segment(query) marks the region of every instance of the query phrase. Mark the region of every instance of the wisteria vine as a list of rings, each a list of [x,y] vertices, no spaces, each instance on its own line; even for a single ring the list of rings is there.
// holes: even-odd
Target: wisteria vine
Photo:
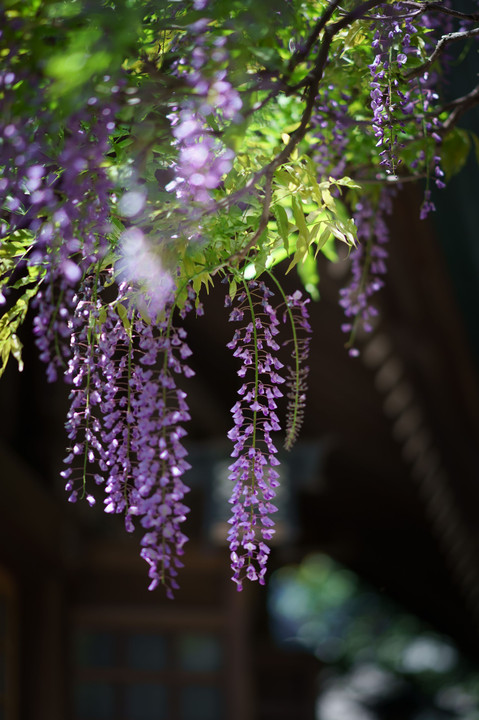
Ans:
[[[317,254],[334,259],[338,243],[346,243],[352,276],[340,293],[349,354],[358,356],[362,333],[373,332],[379,312],[372,299],[385,283],[389,217],[403,182],[423,181],[422,219],[434,209],[434,190],[443,188],[459,143],[471,142],[455,127],[462,114],[479,102],[477,86],[462,98],[443,100],[443,79],[456,45],[464,55],[479,34],[479,13],[460,13],[450,3],[365,0],[343,7],[339,0],[292,1],[281,5],[244,0],[240,8],[217,0],[159,2],[153,13],[146,2],[112,14],[98,12],[92,26],[88,3],[79,0],[74,14],[56,4],[14,0],[0,10],[0,172],[0,301],[5,312],[0,320],[0,372],[12,354],[22,368],[19,329],[30,308],[35,339],[49,382],[62,377],[69,386],[68,449],[62,474],[70,501],[102,502],[105,513],[123,515],[127,531],[140,531],[141,555],[149,566],[150,590],[160,585],[173,597],[187,537],[187,424],[191,417],[182,381],[193,374],[183,317],[203,314],[202,293],[219,279],[228,284],[227,307],[235,332],[227,347],[240,362],[238,399],[232,409],[231,517],[228,538],[234,583],[241,589],[246,579],[264,584],[274,531],[275,495],[280,479],[277,446],[283,426],[287,451],[299,437],[306,405],[311,330],[307,299],[298,288],[287,293],[278,278],[281,260],[297,267],[305,289],[317,295]]]

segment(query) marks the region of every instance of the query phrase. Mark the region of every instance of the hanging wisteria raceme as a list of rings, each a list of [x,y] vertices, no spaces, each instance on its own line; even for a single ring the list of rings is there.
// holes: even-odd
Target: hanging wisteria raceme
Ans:
[[[418,51],[410,45],[410,36],[415,30],[408,16],[404,21],[395,17],[401,13],[401,8],[399,7],[379,20],[372,43],[372,47],[375,53],[374,59],[369,67],[371,75],[370,84],[370,93],[371,107],[373,111],[373,127],[380,158],[380,165],[384,166],[386,173],[395,176],[400,162],[399,154],[398,123],[401,127],[401,121],[397,122],[397,105],[405,107],[409,101],[409,90],[399,95],[400,82],[397,76],[397,69],[402,67],[407,61],[407,53]]]
[[[394,11],[390,10],[390,14],[382,16],[375,32],[372,46],[376,52],[374,60],[370,67],[371,106],[373,111],[373,126],[381,159],[380,165],[384,166],[387,174],[395,177],[401,161],[400,155],[401,141],[398,137],[398,130],[403,129],[407,118],[414,117],[420,135],[424,137],[425,149],[421,149],[416,160],[412,161],[412,167],[424,166],[427,176],[427,184],[420,214],[422,220],[434,208],[429,187],[429,173],[433,173],[435,184],[439,189],[444,187],[439,151],[442,138],[440,134],[441,124],[437,116],[431,113],[438,96],[434,89],[438,77],[426,71],[410,79],[407,86],[401,85],[396,70],[406,65],[409,57],[417,56],[420,52],[412,40],[417,31],[412,16],[408,16],[406,7],[398,4]],[[340,292],[340,303],[348,320],[341,328],[350,336],[346,344],[352,357],[359,354],[356,342],[358,331],[371,332],[377,311],[370,299],[384,285],[387,251],[384,246],[389,240],[389,232],[384,217],[392,212],[392,200],[396,192],[392,188],[382,190],[376,209],[369,201],[360,201],[355,207],[355,217],[360,245],[350,253],[352,279]],[[434,149],[430,152],[431,142]]]
[[[28,101],[30,111],[28,115],[19,116],[16,106],[19,90],[27,87],[38,88],[38,78],[33,78],[21,66],[18,47],[10,46],[4,34],[0,29],[0,53],[2,57],[2,66],[0,70],[0,96],[2,100],[2,113],[0,119],[0,166],[2,170],[0,181],[0,206],[3,210],[0,225],[0,239],[8,237],[12,231],[40,225],[36,209],[53,201],[53,193],[49,191],[45,179],[47,172],[45,165],[46,157],[44,143],[46,132],[39,120],[48,121],[46,114],[42,109],[42,91],[29,92]]]
[[[38,77],[33,78],[22,68],[16,49],[1,47],[4,65],[0,74],[0,92],[2,96],[2,118],[0,122],[0,165],[2,172],[0,183],[0,205],[8,209],[0,226],[0,239],[22,230],[32,237],[32,244],[26,260],[32,274],[40,278],[39,289],[31,303],[35,310],[34,329],[41,359],[47,364],[47,379],[52,381],[65,373],[70,355],[71,318],[75,315],[75,287],[92,262],[103,256],[109,247],[107,236],[110,230],[109,203],[112,186],[105,168],[105,155],[110,149],[110,137],[115,127],[115,113],[119,104],[114,98],[120,88],[106,76],[97,84],[98,93],[85,100],[83,109],[71,115],[66,131],[56,125],[48,109],[48,85]],[[27,96],[31,115],[19,117],[17,109],[19,96]],[[57,142],[53,143],[48,131],[49,126],[56,127]],[[0,37],[0,47],[5,43],[3,33]],[[22,19],[17,17],[18,28],[22,27]]]
[[[169,304],[162,320],[155,324],[146,321],[127,304],[131,289],[125,282],[118,285],[118,295],[115,301],[101,305],[99,298],[102,287],[91,278],[76,299],[75,329],[71,337],[73,352],[69,367],[73,385],[70,396],[71,405],[66,422],[71,451],[64,460],[68,466],[63,472],[70,501],[75,502],[81,493],[93,505],[95,497],[90,490],[91,481],[105,488],[104,512],[125,514],[126,530],[134,531],[134,520],[138,519],[143,529],[141,556],[150,564],[150,590],[162,583],[169,598],[178,586],[175,579],[187,537],[180,528],[189,510],[182,502],[188,490],[181,477],[189,467],[181,440],[186,434],[183,424],[190,419],[185,392],[176,387],[175,375],[191,376],[194,371],[184,362],[191,352],[185,341],[186,331],[172,324],[173,304]]]
[[[133,468],[133,487],[129,495],[129,505],[127,513],[127,529],[133,529],[133,519],[138,516],[145,532],[141,541],[141,555],[149,565],[150,591],[161,584],[170,598],[178,587],[176,580],[177,570],[182,564],[179,558],[183,553],[183,547],[187,539],[181,528],[189,509],[182,501],[189,489],[181,477],[191,467],[185,458],[187,453],[181,441],[187,433],[183,426],[190,418],[185,392],[176,386],[175,375],[193,376],[193,370],[184,362],[192,353],[186,342],[186,330],[172,326],[172,306],[165,318],[155,326],[147,324],[138,317],[135,324],[139,339],[139,362],[134,363],[130,382],[132,389],[131,411],[134,424],[131,437],[132,449],[136,456],[136,462]]]
[[[272,293],[263,282],[249,281],[233,300],[227,295],[226,307],[233,305],[229,317],[230,321],[242,323],[227,346],[242,363],[237,375],[245,380],[238,391],[240,398],[232,408],[234,426],[227,435],[235,443],[232,455],[235,459],[230,468],[230,479],[235,483],[230,501],[232,508],[231,528],[228,534],[233,574],[232,578],[240,591],[245,578],[264,584],[268,557],[270,550],[267,544],[274,535],[274,522],[270,516],[278,509],[272,503],[275,497],[279,474],[275,468],[280,463],[276,457],[277,449],[270,434],[281,430],[277,412],[277,399],[283,395],[279,387],[285,380],[279,373],[283,365],[276,356],[280,346],[277,341],[279,320],[270,300]]]
[[[439,75],[437,71],[426,70],[415,79],[410,80],[411,87],[416,81],[416,103],[408,107],[408,112],[415,114],[419,132],[426,138],[430,138],[432,147],[426,147],[419,159],[425,166],[427,175],[424,197],[420,212],[420,218],[425,219],[431,211],[436,209],[431,197],[431,187],[432,180],[438,189],[445,188],[444,173],[441,167],[441,155],[440,151],[443,140],[443,124],[439,116],[431,112],[435,107],[439,97],[438,93]],[[439,17],[433,14],[426,13],[423,17],[424,24],[432,30],[431,38],[425,37],[425,50],[429,55],[434,51],[435,43],[435,33],[451,33],[453,29],[453,19],[451,15]],[[450,67],[451,56],[446,51],[440,59],[442,73],[446,75]],[[467,23],[463,20],[460,24],[460,31],[467,30]],[[444,6],[449,9],[451,5],[449,0],[445,0]],[[418,166],[414,162],[413,167]]]
[[[313,159],[316,164],[319,179],[330,176],[338,179],[344,175],[347,163],[346,158],[346,150],[349,140],[348,132],[353,124],[348,116],[348,110],[351,99],[351,95],[344,93],[337,101],[333,96],[334,86],[327,86],[318,98],[315,110],[311,120],[313,135],[316,141],[313,147]]]
[[[424,121],[424,117],[432,101],[438,98],[432,91],[428,72],[413,78],[405,84],[400,79],[399,72],[405,67],[407,76],[408,60],[420,56],[420,51],[414,41],[417,30],[413,20],[414,14],[408,15],[407,8],[398,4],[395,10],[380,18],[373,41],[372,46],[376,53],[374,60],[370,66],[371,76],[371,105],[373,112],[373,129],[380,149],[381,165],[385,167],[386,173],[394,176],[401,162],[400,153],[403,143],[400,136],[408,118],[414,117],[419,127],[420,134],[426,135],[436,120]],[[417,163],[425,159],[420,152]],[[425,136],[425,144],[429,140]]]
[[[286,419],[286,435],[284,443],[285,450],[291,450],[298,437],[303,421],[306,403],[307,383],[309,372],[308,362],[312,329],[309,320],[308,308],[309,298],[305,298],[299,290],[285,297],[285,307],[283,311],[283,323],[289,323],[291,330],[292,338],[283,342],[283,346],[291,347],[292,364],[287,366],[286,388],[288,401]]]
[[[0,75],[0,90],[2,94],[2,117],[0,121],[0,165],[3,169],[0,184],[0,204],[7,209],[0,227],[0,238],[20,229],[30,231],[36,240],[29,260],[31,264],[43,264],[48,268],[56,262],[58,273],[74,283],[82,276],[78,261],[89,264],[92,253],[98,253],[98,242],[106,249],[105,234],[109,228],[108,219],[109,196],[112,187],[105,170],[105,155],[110,149],[109,137],[115,128],[115,113],[119,104],[114,99],[120,88],[106,76],[98,84],[98,93],[85,100],[84,107],[69,118],[68,129],[64,131],[57,126],[59,151],[55,149],[46,129],[50,123],[54,128],[56,124],[46,108],[48,87],[18,69],[18,59],[12,49],[3,49],[7,54]],[[28,117],[17,115],[18,95],[27,93],[32,115]]]
[[[70,407],[67,416],[66,428],[69,442],[69,451],[63,462],[68,466],[60,474],[66,481],[65,489],[69,494],[69,502],[75,502],[79,497],[85,497],[91,506],[95,503],[95,498],[90,491],[89,482],[93,478],[98,484],[103,482],[104,478],[89,468],[97,462],[106,471],[106,454],[105,450],[107,439],[104,434],[103,418],[99,412],[104,388],[104,379],[102,375],[102,363],[94,337],[99,314],[98,286],[97,278],[88,276],[78,291],[72,298],[72,304],[75,308],[70,335],[71,353],[67,371],[72,384],[69,397]]]
[[[71,336],[72,356],[69,362],[68,372],[72,379],[71,404],[67,417],[67,430],[70,443],[70,451],[65,461],[70,467],[61,474],[68,479],[67,490],[74,494],[69,499],[76,500],[80,491],[85,495],[92,480],[98,485],[103,485],[106,497],[104,503],[106,513],[124,513],[127,508],[129,485],[132,475],[131,431],[133,420],[132,410],[131,366],[133,351],[133,336],[130,313],[125,306],[127,286],[122,283],[118,288],[118,295],[114,303],[102,304],[100,294],[104,288],[96,278],[89,277],[81,286],[76,299],[76,308]]]
[[[340,303],[348,320],[340,327],[349,337],[346,345],[351,356],[359,355],[356,341],[359,330],[368,333],[373,330],[373,322],[378,313],[376,308],[371,303],[371,297],[384,286],[384,276],[387,272],[386,261],[388,253],[385,247],[389,239],[389,231],[385,217],[392,212],[392,199],[395,194],[394,188],[384,188],[376,206],[366,199],[358,202],[355,209],[355,218],[358,229],[359,246],[350,253],[351,269],[351,279],[348,285],[340,290]]]
[[[370,86],[371,107],[373,111],[373,128],[379,149],[380,165],[384,166],[386,173],[394,177],[401,162],[400,151],[404,144],[401,135],[408,119],[414,118],[419,136],[423,137],[424,147],[412,163],[412,167],[424,166],[428,181],[420,214],[423,220],[434,206],[430,199],[429,176],[431,172],[438,188],[444,188],[443,173],[440,164],[440,146],[442,142],[440,118],[432,112],[439,97],[436,90],[438,78],[437,73],[426,70],[418,74],[414,73],[409,77],[407,70],[408,59],[422,55],[414,40],[417,30],[414,20],[414,11],[408,15],[407,7],[400,4],[379,19],[372,46],[376,54],[370,68],[371,75]],[[405,67],[407,83],[401,82],[399,71]],[[431,44],[425,42],[425,53],[432,52]],[[431,25],[438,23],[437,18]]]
[[[42,285],[32,304],[35,310],[34,329],[41,359],[47,364],[47,378],[52,381],[65,372],[70,352],[70,337],[71,325],[66,320],[74,314],[75,287],[92,264],[102,258],[109,247],[107,236],[111,229],[109,201],[113,186],[105,170],[105,155],[109,148],[109,137],[115,127],[113,104],[100,102],[96,97],[92,97],[84,110],[71,119],[68,134],[58,158],[56,170],[48,172],[39,165],[35,166],[39,173],[44,172],[47,188],[37,187],[33,194],[40,194],[37,210],[47,218],[39,227],[31,226],[35,233],[35,240],[29,262],[32,267],[40,268],[43,275]],[[34,182],[40,183],[41,175]]]

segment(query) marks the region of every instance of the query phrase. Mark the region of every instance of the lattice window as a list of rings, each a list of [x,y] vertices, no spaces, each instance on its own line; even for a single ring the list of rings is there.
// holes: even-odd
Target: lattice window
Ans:
[[[109,623],[108,627],[90,622],[77,623],[72,644],[73,678],[72,699],[74,720],[223,720],[228,714],[224,698],[226,645],[222,629],[213,621],[203,620],[198,628],[186,617],[184,623],[154,623],[149,629],[144,622],[139,626],[134,620],[129,624],[125,618],[117,624]]]

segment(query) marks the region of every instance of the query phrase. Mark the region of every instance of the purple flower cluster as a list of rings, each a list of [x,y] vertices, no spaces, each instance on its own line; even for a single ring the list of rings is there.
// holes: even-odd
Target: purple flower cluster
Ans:
[[[37,78],[27,76],[19,61],[18,48],[9,46],[9,40],[1,28],[0,33],[0,53],[2,57],[2,65],[0,71],[0,93],[2,97],[2,114],[0,120],[0,166],[2,170],[0,181],[0,205],[2,212],[0,223],[0,239],[7,236],[16,229],[30,228],[33,223],[33,232],[39,223],[36,211],[42,205],[46,173],[44,149],[41,142],[42,134],[39,128],[46,119],[41,107],[41,93],[38,89]],[[23,113],[19,116],[16,111],[18,89],[20,86],[25,94],[25,88],[34,87],[36,95],[24,100],[29,103],[30,114]],[[12,25],[18,24],[18,20],[8,22]]]
[[[351,126],[351,120],[348,116],[348,107],[351,100],[350,96],[344,93],[337,101],[334,96],[334,86],[330,85],[321,90],[311,122],[314,136],[318,140],[313,147],[313,159],[316,163],[319,177],[330,176],[337,178],[343,177],[346,167],[346,155],[345,151],[349,140],[348,132]]]
[[[166,189],[170,192],[174,190],[178,199],[204,204],[208,204],[211,200],[210,190],[217,188],[223,176],[231,170],[234,153],[231,149],[220,149],[219,143],[207,129],[205,122],[198,113],[192,102],[188,101],[188,107],[183,107],[174,117],[170,116],[172,121],[173,135],[176,139],[179,150],[178,161],[175,171],[176,178],[168,184]]]
[[[440,147],[442,143],[441,131],[442,127],[441,120],[435,115],[431,113],[439,96],[436,91],[438,82],[438,76],[436,72],[425,71],[419,77],[410,80],[408,90],[404,92],[398,91],[402,111],[405,116],[414,116],[419,135],[424,137],[426,144],[426,150],[421,150],[416,160],[411,163],[413,168],[421,165],[425,166],[427,177],[427,186],[420,213],[421,220],[425,218],[430,211],[434,211],[435,207],[431,199],[431,193],[429,189],[429,176],[432,171],[434,181],[437,188],[442,190],[445,186],[444,179],[444,173],[441,167]],[[431,53],[434,46],[426,41],[426,52]],[[416,32],[414,25],[409,20],[410,33]],[[427,143],[428,139],[434,149],[431,156]]]
[[[392,212],[392,199],[394,191],[391,187],[382,191],[377,207],[374,207],[368,199],[363,199],[355,205],[355,219],[358,231],[359,246],[350,253],[352,277],[348,285],[340,290],[340,303],[348,320],[340,328],[350,336],[347,345],[350,355],[356,356],[360,353],[355,345],[357,331],[371,332],[373,328],[373,319],[377,314],[377,310],[371,303],[371,296],[383,287],[384,283],[382,278],[387,271],[386,265],[387,251],[385,247],[389,239],[389,231],[384,217]]]
[[[180,528],[190,509],[182,502],[189,489],[182,480],[183,473],[191,467],[185,458],[187,453],[181,441],[186,434],[183,424],[190,419],[185,392],[176,386],[174,374],[182,374],[188,377],[194,373],[184,361],[192,353],[185,341],[186,333],[183,328],[176,328],[172,325],[169,316],[155,327],[146,324],[141,320],[136,320],[136,329],[140,338],[139,345],[140,361],[134,365],[131,381],[133,392],[131,408],[134,424],[132,431],[132,450],[136,456],[136,462],[133,468],[133,487],[129,496],[129,506],[127,514],[127,529],[132,529],[132,518],[139,516],[145,532],[141,541],[141,556],[149,565],[150,591],[160,584],[165,586],[168,598],[173,596],[173,590],[179,588],[176,581],[177,569],[183,566],[179,558],[183,553],[183,547],[187,538]]]
[[[438,96],[435,90],[437,83],[437,75],[424,72],[417,80],[416,104],[414,108],[416,121],[425,137],[433,141],[434,147],[432,158],[428,151],[422,151],[417,161],[425,163],[427,174],[427,185],[419,217],[424,220],[430,212],[435,210],[434,204],[431,200],[431,192],[429,188],[429,174],[432,169],[435,184],[438,189],[443,189],[445,185],[444,180],[444,173],[441,167],[440,147],[442,143],[441,129],[442,123],[438,117],[430,113]]]
[[[103,166],[105,153],[109,150],[109,136],[115,126],[113,106],[91,98],[86,108],[71,119],[68,133],[58,159],[58,170],[49,173],[39,165],[33,166],[37,172],[33,194],[41,194],[37,210],[48,219],[34,227],[36,239],[29,261],[31,265],[40,266],[44,273],[43,283],[32,304],[36,311],[34,329],[42,358],[47,364],[47,376],[50,381],[55,380],[59,371],[64,373],[66,362],[70,356],[69,337],[72,326],[65,321],[74,314],[73,298],[75,294],[74,289],[91,264],[103,256],[107,248],[107,234],[110,230],[109,217],[109,201],[112,185]]]
[[[131,366],[133,347],[133,337],[131,319],[124,304],[126,287],[120,286],[117,301],[103,306],[100,297],[102,286],[90,277],[83,285],[78,295],[74,319],[74,330],[71,336],[72,354],[68,369],[72,380],[71,403],[67,418],[67,430],[70,443],[70,451],[64,462],[70,467],[61,474],[68,479],[66,490],[72,493],[70,500],[77,500],[79,483],[83,494],[87,493],[87,485],[92,477],[98,485],[105,485],[105,512],[110,513],[121,513],[127,511],[128,485],[132,477],[131,444],[132,403]]]
[[[70,355],[70,337],[74,307],[75,288],[88,268],[107,248],[106,234],[109,230],[109,198],[112,188],[104,167],[105,154],[110,150],[109,137],[115,127],[116,95],[119,90],[106,76],[97,85],[98,96],[93,94],[86,100],[83,108],[69,118],[68,124],[63,133],[49,110],[48,86],[45,81],[28,73],[18,56],[18,50],[4,45],[9,41],[2,31],[0,35],[0,49],[4,55],[0,75],[0,92],[2,96],[2,118],[0,122],[0,164],[2,171],[0,182],[0,205],[6,209],[0,224],[0,238],[7,237],[16,230],[25,230],[30,233],[33,243],[26,261],[42,278],[39,290],[31,303],[36,312],[34,330],[41,358],[47,365],[47,378],[51,381],[64,372]],[[22,19],[8,21],[18,33],[22,27]],[[21,106],[27,105],[31,110],[30,115],[24,111],[18,116],[19,97]]]
[[[430,112],[438,96],[436,92],[437,74],[426,71],[417,77],[410,77],[405,86],[397,71],[407,64],[408,56],[421,54],[412,41],[417,30],[412,17],[407,15],[407,8],[398,4],[393,12],[391,8],[386,16],[382,16],[375,33],[372,46],[376,54],[370,67],[371,75],[370,87],[371,107],[373,111],[373,129],[380,149],[381,164],[385,167],[386,173],[394,175],[401,161],[398,156],[399,143],[395,123],[401,128],[405,127],[406,121],[413,117],[420,135],[424,136],[427,148],[429,140],[434,143],[434,151],[432,155],[426,150],[421,151],[412,166],[425,165],[428,176],[431,168],[437,188],[444,188],[443,178],[444,174],[440,166],[441,120]],[[430,192],[427,188],[421,211],[421,218],[425,217],[434,206],[430,199]],[[426,52],[432,51],[432,47],[426,43]],[[432,27],[436,24],[432,21],[427,21]],[[397,110],[401,112],[399,118]]]
[[[105,513],[125,513],[126,529],[131,532],[134,528],[133,519],[138,518],[144,530],[141,555],[150,566],[150,590],[162,583],[169,597],[178,586],[175,579],[186,537],[180,528],[189,510],[182,501],[188,489],[181,478],[189,467],[181,440],[187,434],[182,425],[190,419],[185,393],[176,386],[174,374],[190,376],[194,373],[184,361],[192,353],[185,341],[185,331],[171,323],[171,305],[164,319],[156,324],[146,322],[128,304],[129,286],[120,283],[117,301],[107,304],[99,302],[98,294],[103,289],[91,280],[88,292],[77,298],[75,330],[71,339],[73,351],[69,366],[72,379],[71,403],[67,423],[70,451],[65,461],[69,467],[62,473],[72,502],[76,500],[80,490],[91,504],[95,501],[88,489],[91,479],[105,490]]]
[[[231,500],[232,508],[231,528],[228,534],[233,580],[240,591],[245,578],[263,584],[270,550],[267,544],[274,535],[274,523],[271,516],[277,509],[272,502],[275,497],[279,474],[275,468],[280,463],[276,457],[277,451],[270,434],[281,429],[276,411],[278,398],[283,395],[279,387],[285,380],[278,372],[283,366],[275,354],[280,348],[275,336],[279,333],[277,313],[270,303],[271,292],[263,282],[250,281],[235,297],[229,317],[230,321],[243,323],[236,331],[228,347],[243,362],[237,374],[245,380],[238,391],[240,398],[232,409],[234,425],[227,435],[234,443],[230,478],[234,484]],[[227,295],[226,306],[232,305],[231,298]]]
[[[178,63],[178,75],[191,89],[191,93],[182,101],[173,107],[169,117],[178,152],[178,159],[174,169],[175,177],[165,188],[169,191],[175,191],[177,198],[190,202],[208,204],[212,201],[210,191],[218,187],[223,177],[231,169],[234,157],[233,150],[225,147],[212,131],[211,121],[220,126],[226,122],[238,120],[242,104],[239,94],[227,79],[227,72],[224,65],[229,57],[225,48],[226,38],[220,37],[213,40],[212,47],[207,47],[207,37],[205,32],[209,22],[206,18],[197,22],[194,27],[195,43],[190,66]],[[212,59],[216,69],[205,74],[203,69],[208,59]]]
[[[384,18],[378,26],[373,39],[372,46],[375,53],[374,59],[369,67],[371,75],[370,84],[371,107],[373,112],[373,130],[377,140],[376,146],[380,148],[379,155],[381,159],[380,164],[385,167],[386,173],[396,175],[397,168],[400,163],[397,152],[398,148],[398,139],[395,123],[396,108],[398,104],[403,107],[408,101],[407,97],[399,95],[399,80],[395,71],[406,63],[408,53],[415,50],[410,43],[410,33],[415,31],[407,17],[404,25],[392,15],[388,18]]]
[[[98,352],[93,340],[92,334],[98,321],[99,303],[95,298],[94,279],[90,277],[82,284],[81,288],[72,298],[72,305],[75,309],[72,320],[73,328],[70,333],[71,355],[68,364],[68,372],[72,385],[69,396],[70,406],[67,416],[66,428],[70,446],[64,461],[67,466],[60,474],[66,481],[65,489],[69,494],[69,502],[76,502],[80,492],[92,506],[95,502],[94,496],[87,492],[86,481],[88,476],[87,465],[99,461],[106,469],[104,443],[100,440],[103,427],[99,415],[99,406],[103,384]],[[95,475],[95,480],[99,483],[104,481],[101,476]]]

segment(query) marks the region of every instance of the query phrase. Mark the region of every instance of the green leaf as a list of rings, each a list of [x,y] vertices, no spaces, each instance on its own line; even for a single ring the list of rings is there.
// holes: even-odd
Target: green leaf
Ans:
[[[324,204],[330,211],[336,215],[337,213],[336,203],[328,187],[324,188],[322,187],[323,183],[320,186],[322,199]]]
[[[333,179],[335,178],[330,178],[331,182],[339,186],[344,186],[350,188],[357,189],[361,189],[361,185],[360,185],[349,177],[345,176],[337,180]]]
[[[276,48],[268,47],[252,47],[251,50],[252,54],[262,62],[266,66],[273,64],[273,65],[278,63],[278,57]]]
[[[320,249],[322,253],[329,261],[334,263],[338,262],[339,258],[333,236],[329,234],[329,237]]]
[[[273,209],[273,211],[281,238],[283,241],[286,252],[289,252],[289,222],[287,214],[283,206],[277,204]]]
[[[448,179],[459,172],[464,167],[471,148],[471,139],[467,131],[459,128],[454,128],[444,139],[441,149],[441,165],[445,174]]]
[[[326,226],[325,228],[324,224],[320,223],[317,227],[322,229],[316,242],[317,249],[316,247],[315,258],[321,249],[322,250],[328,241],[332,236],[330,229]]]
[[[23,370],[23,363],[21,355],[22,345],[16,333],[20,324],[24,321],[28,308],[30,299],[37,293],[39,287],[35,286],[27,289],[12,307],[4,313],[0,320],[0,341],[1,355],[0,376],[2,375],[6,367],[10,354],[17,360],[19,371]]]
[[[122,321],[126,331],[129,332],[131,325],[131,324],[128,318],[128,315],[126,307],[121,303],[117,303],[116,310],[119,316]]]
[[[294,195],[292,198],[292,207],[293,213],[296,223],[300,237],[304,239],[304,243],[308,246],[310,238],[308,229],[306,223],[302,206]]]
[[[23,346],[17,335],[12,332],[10,340],[10,350],[13,356],[17,361],[18,365],[18,369],[20,372],[23,371],[24,365],[22,358],[22,350]]]
[[[271,268],[284,260],[288,257],[290,253],[283,248],[279,248],[272,251],[268,256],[266,263],[266,268]]]
[[[279,186],[283,186],[289,190],[292,183],[294,187],[297,187],[299,183],[299,180],[291,174],[285,170],[281,169],[277,169],[275,172],[275,178]]]
[[[314,300],[320,300],[319,287],[319,283],[320,279],[316,260],[310,252],[302,262],[297,265],[297,271],[306,291],[309,293]]]

